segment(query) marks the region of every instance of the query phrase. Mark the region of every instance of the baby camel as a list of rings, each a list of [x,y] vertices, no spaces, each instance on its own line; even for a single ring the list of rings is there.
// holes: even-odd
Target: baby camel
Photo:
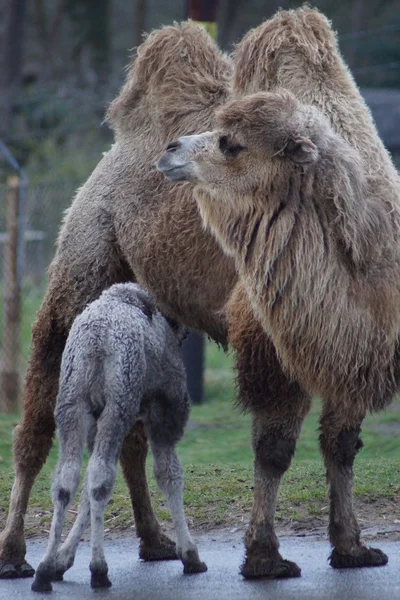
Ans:
[[[200,561],[197,549],[189,533],[184,513],[182,470],[174,447],[182,435],[190,411],[181,347],[186,331],[184,327],[168,321],[157,309],[151,296],[137,284],[117,284],[108,289],[76,318],[68,337],[62,360],[60,385],[55,414],[59,430],[60,454],[52,488],[52,496],[55,507],[48,546],[45,555],[38,568],[32,588],[35,592],[52,590],[51,581],[62,579],[66,570],[72,566],[81,536],[91,518],[91,587],[110,587],[103,545],[104,511],[111,495],[115,480],[117,463],[123,441],[135,421],[142,420],[147,429],[154,457],[154,471],[157,483],[167,499],[177,536],[177,553],[183,563],[185,573],[195,573],[207,571],[206,565]],[[65,542],[58,551],[66,511],[76,494],[80,476],[83,447],[86,439],[90,457],[77,518]]]
[[[169,145],[157,166],[169,180],[191,180],[195,185],[195,195],[204,223],[215,235],[226,253],[234,257],[241,282],[250,301],[255,315],[273,342],[284,370],[309,393],[321,395],[323,403],[320,441],[330,487],[330,538],[333,546],[331,565],[337,567],[371,566],[385,564],[388,558],[379,550],[365,547],[360,540],[360,532],[352,506],[353,461],[362,444],[358,434],[367,410],[378,410],[388,405],[400,388],[399,349],[400,319],[400,258],[398,238],[399,212],[387,210],[387,206],[368,192],[362,161],[358,152],[334,132],[327,118],[315,107],[301,104],[288,90],[257,93],[228,103],[216,113],[220,129],[198,135],[182,137]],[[280,477],[288,467],[294,452],[297,433],[292,430],[290,419],[277,433],[280,441],[267,469],[258,473],[269,495],[270,511],[273,516]],[[271,546],[277,547],[276,537],[270,533]],[[302,408],[293,403],[293,415]]]

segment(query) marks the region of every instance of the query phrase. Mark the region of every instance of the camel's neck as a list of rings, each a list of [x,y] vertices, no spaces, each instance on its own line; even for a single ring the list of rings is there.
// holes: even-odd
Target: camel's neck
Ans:
[[[209,195],[200,191],[195,192],[204,224],[214,234],[226,253],[234,257],[240,277],[249,282],[256,297],[271,295],[271,302],[276,294],[281,293],[287,282],[287,278],[297,272],[297,264],[288,265],[287,261],[291,262],[297,251],[293,251],[293,246],[312,246],[311,242],[299,239],[299,226],[308,231],[303,222],[304,215],[301,209],[302,197],[302,177],[298,175],[276,187],[280,193],[264,192],[259,197],[241,198],[236,202],[218,202]],[[310,227],[310,235],[318,246],[316,250],[316,260],[318,261],[318,254],[323,254],[324,239],[317,213],[310,218],[317,222]]]
[[[203,222],[206,228],[210,230],[221,245],[225,253],[230,256],[234,257],[239,270],[242,262],[246,262],[252,254],[254,245],[257,241],[260,224],[264,216],[264,211],[259,207],[255,206],[251,198],[241,198],[237,204],[230,202],[221,202],[217,201],[204,191],[196,190],[196,197]]]

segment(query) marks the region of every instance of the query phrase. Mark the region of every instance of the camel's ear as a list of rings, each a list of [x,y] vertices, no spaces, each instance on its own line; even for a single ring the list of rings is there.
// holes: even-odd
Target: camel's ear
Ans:
[[[291,159],[291,160],[297,164],[308,164],[317,161],[318,157],[318,148],[310,139],[306,138],[298,138],[294,139],[290,139],[287,144],[284,150],[284,155]]]

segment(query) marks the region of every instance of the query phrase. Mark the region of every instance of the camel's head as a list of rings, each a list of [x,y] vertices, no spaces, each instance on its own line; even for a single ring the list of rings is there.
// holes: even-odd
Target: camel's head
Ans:
[[[180,138],[170,143],[158,163],[158,169],[171,181],[190,181],[209,192],[218,195],[218,199],[227,198],[233,194],[249,194],[253,195],[264,188],[266,183],[276,179],[276,175],[283,174],[287,175],[288,169],[305,168],[318,160],[319,149],[324,139],[323,132],[326,126],[324,118],[313,107],[301,105],[289,91],[258,93],[230,102],[216,112],[218,128],[214,131]]]

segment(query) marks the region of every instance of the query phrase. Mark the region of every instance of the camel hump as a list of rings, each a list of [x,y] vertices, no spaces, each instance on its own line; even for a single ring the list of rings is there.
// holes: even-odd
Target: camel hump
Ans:
[[[145,105],[157,114],[168,108],[177,113],[181,110],[193,109],[212,104],[215,99],[226,95],[232,70],[230,59],[221,52],[216,44],[203,27],[191,21],[163,27],[150,33],[137,49],[136,56],[130,65],[125,83],[116,99],[112,102],[107,112],[106,119],[114,129],[126,131],[136,127],[138,120],[132,116],[141,101],[145,98]]]
[[[302,7],[295,10],[280,10],[272,18],[267,20],[259,26],[249,31],[237,45],[233,54],[235,64],[234,81],[234,88],[237,93],[251,93],[260,89],[260,85],[267,89],[269,83],[264,80],[266,76],[266,64],[273,63],[276,52],[288,52],[288,64],[290,68],[290,60],[296,62],[296,57],[292,54],[300,51],[311,67],[323,67],[331,63],[337,55],[337,39],[330,22],[319,10],[306,7]]]

